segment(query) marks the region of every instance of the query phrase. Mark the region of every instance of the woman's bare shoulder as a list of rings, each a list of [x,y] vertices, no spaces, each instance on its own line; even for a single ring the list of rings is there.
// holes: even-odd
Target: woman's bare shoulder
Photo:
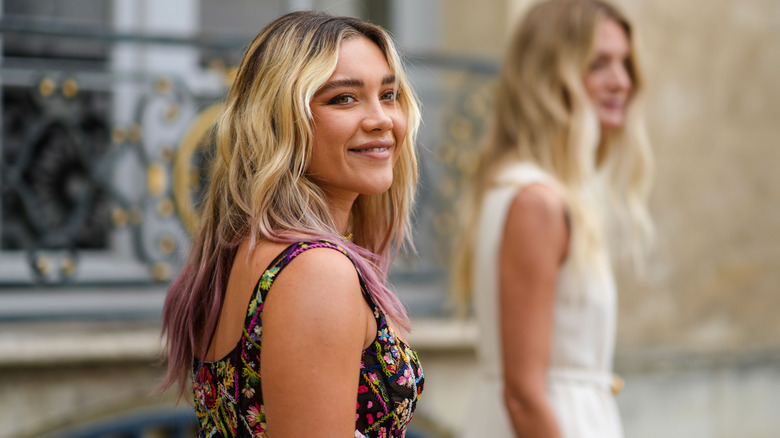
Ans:
[[[349,283],[354,282],[359,285],[357,272],[355,267],[350,258],[340,251],[333,248],[325,247],[319,247],[315,248],[307,249],[296,256],[285,269],[289,276],[295,277],[293,281],[297,282],[310,280],[319,282],[323,281],[327,282],[334,281],[338,283],[344,282]]]
[[[553,219],[565,215],[566,209],[566,205],[563,195],[555,188],[539,183],[534,183],[518,191],[512,202],[511,210],[520,211],[525,215],[529,215],[533,218],[538,216],[541,219]]]
[[[513,243],[513,252],[520,253],[527,253],[531,256],[539,256],[547,253],[556,264],[565,258],[568,251],[569,228],[567,222],[566,203],[560,192],[555,189],[542,184],[533,184],[518,191],[511,203],[508,214],[504,234],[506,240]]]
[[[288,301],[295,304],[295,312],[299,314],[316,313],[321,318],[343,318],[344,313],[354,311],[353,314],[367,306],[363,296],[357,271],[351,260],[342,252],[329,248],[312,248],[304,251],[296,256],[278,275],[269,294],[276,301]],[[279,300],[279,296],[285,297]]]

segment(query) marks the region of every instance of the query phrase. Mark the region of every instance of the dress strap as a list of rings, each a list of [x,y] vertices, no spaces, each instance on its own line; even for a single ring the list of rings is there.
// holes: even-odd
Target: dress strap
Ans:
[[[276,277],[293,259],[308,250],[318,248],[328,248],[340,252],[350,259],[356,269],[364,297],[371,308],[374,309],[377,307],[370,295],[362,276],[350,254],[342,247],[335,243],[325,239],[311,241],[302,241],[293,243],[283,250],[269,265],[263,273],[258,282],[255,296],[252,302],[264,302]]]

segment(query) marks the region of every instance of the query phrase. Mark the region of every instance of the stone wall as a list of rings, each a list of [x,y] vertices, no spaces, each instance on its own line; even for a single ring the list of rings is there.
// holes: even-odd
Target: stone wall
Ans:
[[[190,409],[186,401],[177,408],[173,391],[157,394],[153,391],[164,373],[158,323],[145,323],[97,321],[89,323],[67,322],[38,322],[24,323],[4,323],[0,343],[0,438],[17,438],[40,437],[50,433],[97,422],[104,419],[145,410],[156,411],[179,409]]]
[[[635,1],[630,5],[643,31],[646,54],[644,58],[650,86],[647,110],[650,131],[657,157],[657,181],[652,206],[657,221],[658,244],[645,279],[631,282],[626,274],[622,291],[620,346],[632,347],[669,345],[677,348],[714,350],[780,345],[780,321],[775,314],[780,305],[780,250],[780,177],[778,173],[780,133],[780,51],[775,44],[780,38],[780,2],[771,0],[735,1],[687,1]]]

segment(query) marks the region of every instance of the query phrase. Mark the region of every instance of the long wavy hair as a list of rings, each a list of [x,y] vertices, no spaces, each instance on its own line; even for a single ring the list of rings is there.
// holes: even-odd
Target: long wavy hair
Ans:
[[[514,30],[497,81],[493,120],[478,156],[470,193],[465,197],[462,229],[455,257],[452,281],[455,299],[461,313],[466,313],[471,293],[477,222],[482,201],[503,166],[510,162],[521,161],[535,164],[555,179],[565,198],[572,230],[569,256],[577,266],[600,250],[627,252],[639,261],[652,235],[652,224],[647,208],[653,164],[650,146],[640,108],[644,86],[636,46],[636,34],[628,18],[614,6],[600,0],[548,0],[533,6]],[[594,50],[597,26],[604,19],[615,20],[625,31],[631,47],[627,67],[633,85],[624,126],[615,132],[601,133],[597,116],[585,89],[583,78]],[[620,237],[608,243],[605,236],[613,231]]]
[[[382,28],[351,17],[336,17],[317,12],[302,11],[288,14],[276,19],[260,32],[245,51],[217,127],[216,152],[211,164],[210,183],[203,204],[200,226],[192,241],[188,260],[168,291],[163,310],[162,327],[168,350],[168,370],[160,388],[166,388],[178,382],[180,396],[184,392],[193,358],[204,357],[216,327],[235,254],[240,243],[248,239],[251,250],[261,238],[275,243],[324,238],[337,240],[349,253],[378,306],[403,328],[408,329],[408,318],[402,305],[386,284],[386,273],[392,259],[403,244],[410,243],[410,213],[415,194],[418,173],[415,145],[420,119],[419,105],[402,67],[401,59],[389,34]],[[406,137],[399,141],[399,155],[393,169],[393,182],[388,191],[377,195],[359,195],[353,205],[350,217],[352,241],[340,240],[340,234],[330,214],[325,193],[306,173],[311,158],[313,141],[310,100],[335,70],[341,43],[349,38],[366,37],[380,48],[395,76],[400,97],[399,102],[407,121]]]

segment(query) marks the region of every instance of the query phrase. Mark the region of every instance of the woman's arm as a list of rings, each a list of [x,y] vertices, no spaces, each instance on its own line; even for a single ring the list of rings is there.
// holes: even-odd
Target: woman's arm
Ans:
[[[519,437],[558,438],[561,434],[553,410],[548,401],[546,388],[552,336],[554,302],[558,271],[567,251],[569,235],[563,200],[554,190],[541,185],[532,185],[520,191],[510,206],[500,250],[499,265],[499,311],[504,382],[504,398],[515,432]]]
[[[261,366],[262,384],[268,433],[275,438],[315,436],[326,437],[351,438],[355,436],[357,392],[362,351],[375,332],[373,316],[363,296],[355,267],[347,257],[337,251],[322,248],[308,250],[295,258],[279,275],[269,292],[263,311],[263,324]]]

